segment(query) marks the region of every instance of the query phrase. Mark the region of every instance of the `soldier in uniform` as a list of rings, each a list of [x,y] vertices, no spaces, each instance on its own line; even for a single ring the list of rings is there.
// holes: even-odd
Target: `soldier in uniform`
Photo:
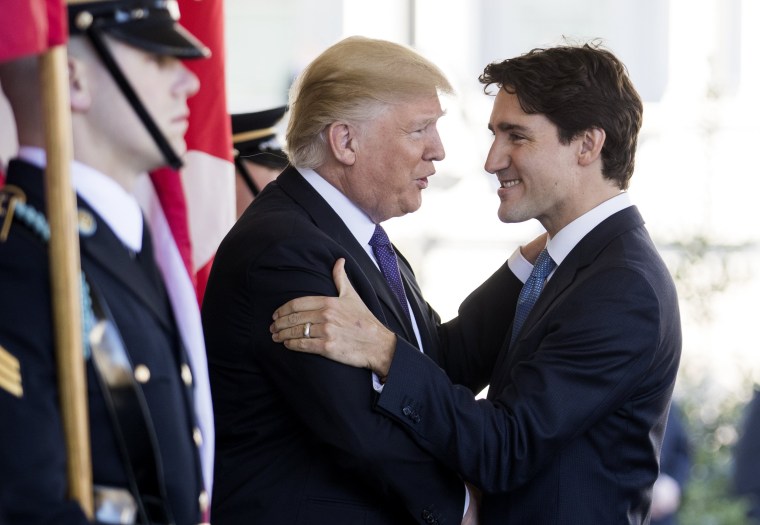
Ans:
[[[236,171],[236,209],[238,218],[241,214],[264,187],[278,176],[288,165],[288,157],[284,152],[277,136],[275,126],[283,117],[287,109],[287,105],[275,108],[251,113],[240,113],[231,115],[231,123],[233,136],[234,156]]]
[[[176,2],[169,0],[103,0],[70,3],[68,58],[74,153],[72,180],[77,193],[82,269],[86,283],[84,299],[92,302],[91,321],[99,330],[88,331],[83,355],[86,360],[96,523],[197,524],[207,518],[209,497],[203,486],[198,450],[203,440],[193,408],[193,376],[154,257],[150,235],[139,207],[129,192],[139,174],[167,164],[178,167],[185,148],[184,136],[188,123],[187,99],[198,91],[199,81],[179,59],[207,57],[208,49],[179,25]],[[43,184],[45,162],[37,57],[29,57],[0,65],[0,80],[16,117],[20,148],[18,157],[10,162],[0,202],[0,291],[0,421],[0,502],[3,518],[10,524],[89,524],[78,504],[67,499],[66,458],[57,390]]]

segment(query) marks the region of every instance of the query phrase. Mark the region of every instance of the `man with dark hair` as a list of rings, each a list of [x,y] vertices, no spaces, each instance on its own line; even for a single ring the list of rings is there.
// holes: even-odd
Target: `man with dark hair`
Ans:
[[[154,255],[152,240],[139,206],[130,192],[139,175],[167,164],[178,167],[186,147],[187,99],[198,91],[199,81],[179,59],[207,57],[209,50],[178,24],[177,2],[164,0],[107,0],[69,3],[68,71],[74,159],[71,169],[78,208],[85,321],[84,325],[86,366],[96,522],[195,525],[208,519],[209,496],[203,485],[199,447],[212,436],[200,430],[193,406],[195,380]],[[20,148],[18,157],[9,163],[7,183],[0,194],[0,291],[0,422],[0,501],[5,524],[90,524],[79,505],[67,497],[66,454],[57,387],[44,193],[45,157],[39,63],[33,55],[0,65],[0,78],[16,118]]]
[[[374,408],[405,428],[419,445],[483,490],[481,514],[483,524],[641,524],[649,522],[652,486],[658,475],[658,457],[681,351],[680,321],[674,284],[625,189],[633,170],[636,141],[642,117],[642,104],[618,58],[594,45],[537,49],[525,55],[488,66],[480,80],[487,86],[498,85],[489,127],[495,136],[484,167],[499,178],[499,219],[511,223],[537,218],[548,232],[548,242],[533,266],[517,251],[510,260],[519,292],[502,312],[502,324],[511,326],[501,348],[443,348],[439,367],[373,318],[356,296],[339,260],[334,271],[339,298],[309,297],[291,300],[276,311],[272,337],[293,350],[320,354],[354,366],[369,368],[385,381],[373,403]],[[489,384],[488,400],[476,400],[471,393]]]

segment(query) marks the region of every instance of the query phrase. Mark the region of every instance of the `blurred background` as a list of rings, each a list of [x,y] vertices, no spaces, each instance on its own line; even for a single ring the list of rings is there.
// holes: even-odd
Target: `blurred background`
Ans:
[[[517,245],[542,231],[537,222],[508,226],[497,221],[496,179],[482,169],[491,139],[486,127],[492,103],[476,79],[486,64],[549,45],[599,39],[625,62],[645,104],[644,122],[630,192],[677,283],[680,295],[684,338],[683,357],[675,397],[680,406],[693,451],[690,477],[680,514],[680,524],[744,524],[744,502],[728,493],[733,448],[741,431],[744,409],[760,379],[760,345],[755,333],[760,313],[760,263],[758,221],[760,171],[755,163],[760,143],[760,3],[756,0],[470,0],[225,0],[228,103],[231,112],[253,111],[285,104],[291,79],[323,49],[345,36],[359,34],[409,44],[439,65],[448,74],[458,93],[442,101],[448,113],[439,123],[447,153],[424,195],[421,211],[389,222],[388,232],[415,268],[426,296],[445,320],[455,315],[459,303],[510,255]]]

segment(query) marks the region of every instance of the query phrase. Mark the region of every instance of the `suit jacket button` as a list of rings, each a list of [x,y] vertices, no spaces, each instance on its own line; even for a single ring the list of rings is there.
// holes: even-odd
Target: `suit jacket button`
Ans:
[[[183,363],[181,367],[181,377],[185,385],[188,387],[192,386],[192,373],[190,368],[187,363]]]
[[[405,406],[402,411],[404,415],[409,417],[413,412],[412,408],[409,406]]]
[[[425,509],[422,513],[422,517],[425,522],[432,525],[432,524],[436,524],[439,522],[438,521],[434,514],[429,510]]]
[[[203,516],[208,511],[209,507],[209,498],[208,493],[203,489],[200,494],[198,499],[200,512]]]
[[[146,383],[150,380],[151,374],[149,368],[143,364],[138,364],[134,369],[134,376],[136,381],[142,384]]]

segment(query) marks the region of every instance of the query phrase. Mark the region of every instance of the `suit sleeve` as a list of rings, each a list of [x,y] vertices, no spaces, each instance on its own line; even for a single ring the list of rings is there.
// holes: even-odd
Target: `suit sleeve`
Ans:
[[[504,263],[498,270],[466,298],[459,308],[457,317],[438,327],[439,348],[438,353],[440,366],[445,370],[452,383],[465,386],[476,394],[486,387],[491,376],[500,350],[508,334],[515,310],[522,283],[510,270],[508,264]]]
[[[620,407],[642,381],[652,366],[660,335],[658,298],[643,276],[629,270],[613,269],[578,286],[571,295],[560,301],[524,344],[530,345],[530,350],[511,367],[500,391],[489,393],[489,400],[475,400],[469,390],[452,384],[443,372],[426,358],[402,348],[396,353],[386,384],[375,408],[408,430],[418,444],[486,492],[501,492],[511,490],[525,483],[565,444]]]
[[[332,267],[339,256],[347,257],[346,252],[338,253],[318,242],[302,239],[278,242],[255,261],[249,269],[249,289],[257,294],[253,319],[257,339],[254,344],[263,351],[261,364],[277,392],[283,396],[301,422],[316,439],[335,451],[335,460],[344,468],[372,484],[383,493],[402,502],[411,515],[421,523],[426,509],[434,508],[449,523],[460,523],[464,509],[465,488],[461,478],[419,447],[403,429],[372,410],[375,396],[369,371],[345,366],[318,356],[286,351],[281,344],[274,344],[268,331],[272,313],[280,305],[293,298],[306,295],[337,295],[332,278]],[[347,271],[359,293],[368,305],[382,320],[383,312],[376,296],[355,261],[348,255]],[[412,345],[398,337],[398,347],[413,350]]]

